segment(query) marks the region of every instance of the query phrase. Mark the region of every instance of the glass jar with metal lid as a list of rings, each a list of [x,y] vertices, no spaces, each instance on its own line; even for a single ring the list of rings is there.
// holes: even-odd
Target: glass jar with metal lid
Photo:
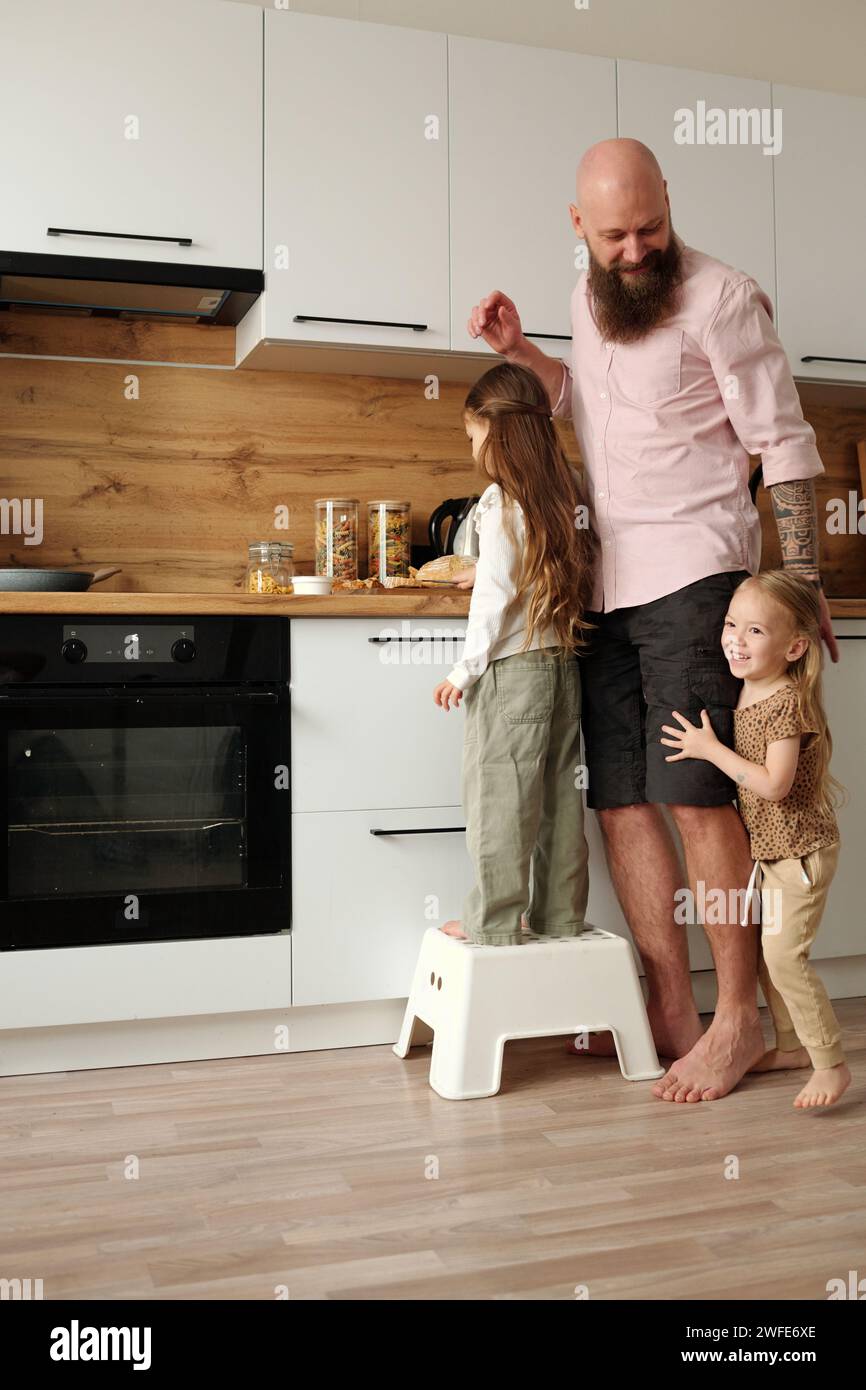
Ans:
[[[315,542],[315,573],[341,579],[358,579],[358,499],[322,498],[316,499]]]
[[[244,583],[244,592],[262,594],[292,594],[293,560],[293,544],[288,542],[258,541],[248,543],[248,561]]]
[[[386,499],[368,501],[368,575],[383,581],[386,577],[399,576],[407,577],[411,558],[411,504],[407,501]]]

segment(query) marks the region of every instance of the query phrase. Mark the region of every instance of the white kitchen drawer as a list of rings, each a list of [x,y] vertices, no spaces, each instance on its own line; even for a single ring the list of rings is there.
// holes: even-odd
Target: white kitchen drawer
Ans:
[[[474,880],[465,840],[465,822],[460,806],[419,810],[391,809],[345,813],[295,814],[292,818],[293,887],[292,902],[292,1004],[298,1006],[403,997],[408,995],[419,946],[425,930],[461,915],[463,900]],[[420,832],[372,836],[371,829]]]
[[[287,932],[269,935],[195,940],[173,940],[54,949],[5,951],[0,972],[0,1074],[5,1074],[4,1031],[210,1015],[266,1011],[287,1008],[291,1005],[291,934]],[[113,1065],[108,1057],[101,1065]]]
[[[444,709],[434,704],[433,691],[462,656],[467,618],[397,618],[293,619],[290,624],[292,735],[292,808],[294,812],[343,811],[382,807],[430,807],[460,804],[464,708]]]
[[[863,857],[866,844],[866,752],[862,732],[863,711],[866,700],[866,623],[834,619],[833,627],[839,641],[840,660],[835,664],[826,656],[823,674],[824,696],[828,722],[833,741],[831,772],[848,790],[848,803],[836,810],[841,842],[838,865],[812,951],[815,960],[866,953],[863,898]]]

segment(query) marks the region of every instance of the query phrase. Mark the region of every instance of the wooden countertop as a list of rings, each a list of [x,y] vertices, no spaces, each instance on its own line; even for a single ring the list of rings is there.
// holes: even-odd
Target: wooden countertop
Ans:
[[[266,614],[293,617],[349,616],[395,618],[422,615],[464,617],[468,614],[471,590],[401,589],[375,593],[360,591],[331,595],[286,596],[261,595],[233,592],[225,593],[121,592],[101,591],[98,586],[82,593],[0,591],[0,613],[86,614],[236,615]]]
[[[0,613],[48,613],[82,615],[92,614],[231,615],[267,614],[291,617],[395,617],[429,616],[465,618],[469,610],[471,590],[394,590],[383,593],[360,591],[330,596],[266,596],[242,593],[102,592],[97,588],[77,593],[0,591]],[[866,618],[866,598],[829,599],[832,618]]]

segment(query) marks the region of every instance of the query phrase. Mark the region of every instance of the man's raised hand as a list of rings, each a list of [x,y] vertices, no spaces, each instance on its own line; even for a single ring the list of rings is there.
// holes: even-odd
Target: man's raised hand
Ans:
[[[495,290],[472,309],[467,325],[469,334],[474,338],[479,336],[497,353],[506,356],[521,344],[524,336],[518,312],[512,301],[501,291]]]

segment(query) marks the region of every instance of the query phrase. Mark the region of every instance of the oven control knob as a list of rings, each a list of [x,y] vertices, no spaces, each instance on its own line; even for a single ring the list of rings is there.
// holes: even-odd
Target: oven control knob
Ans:
[[[79,664],[85,661],[87,654],[87,648],[85,644],[82,640],[75,638],[71,638],[64,641],[61,647],[61,654],[66,661],[72,664]]]
[[[185,638],[179,638],[172,644],[171,651],[171,656],[174,661],[184,664],[192,662],[196,656],[196,648],[194,643],[191,639]]]

